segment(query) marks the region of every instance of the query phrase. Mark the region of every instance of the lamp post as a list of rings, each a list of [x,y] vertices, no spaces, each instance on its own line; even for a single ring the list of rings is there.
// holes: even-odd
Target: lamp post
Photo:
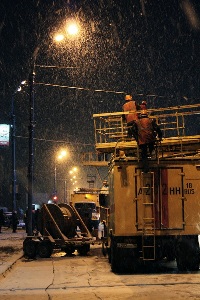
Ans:
[[[54,194],[57,194],[57,168],[56,161],[55,159],[54,170]]]
[[[35,48],[33,55],[31,67],[31,70],[29,78],[29,89],[30,87],[29,94],[29,155],[28,176],[28,230],[27,234],[32,236],[32,214],[33,192],[34,170],[34,139],[35,117],[34,113],[35,91],[35,69],[37,56],[40,49],[40,45]],[[55,175],[54,186],[54,190],[56,190],[56,164],[55,166]]]
[[[12,210],[15,211],[16,209],[16,142],[15,138],[16,130],[16,125],[15,108],[14,103],[16,91],[12,96],[12,108],[11,112],[12,124],[12,136],[11,134],[12,140],[11,138],[12,142]]]
[[[66,190],[67,192],[67,181],[65,178],[64,183],[64,203],[67,203]]]
[[[35,118],[34,114],[35,96],[35,65],[37,57],[40,48],[41,47],[37,46],[34,51],[33,54],[31,67],[31,71],[29,77],[29,128],[28,126],[29,134],[29,155],[28,172],[28,176],[27,174],[28,180],[28,228],[27,233],[28,235],[32,235],[33,228],[32,227],[32,213],[33,193],[34,169],[34,138]]]
[[[20,92],[22,88],[23,87],[21,86],[26,84],[26,81],[22,81],[12,95],[11,112],[12,133],[11,135],[12,153],[12,210],[15,211],[16,211],[17,207],[16,202],[16,124],[15,107],[15,95],[18,93],[16,92]]]

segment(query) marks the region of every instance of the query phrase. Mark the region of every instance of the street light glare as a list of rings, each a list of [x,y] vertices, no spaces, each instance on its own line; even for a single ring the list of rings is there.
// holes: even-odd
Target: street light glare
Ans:
[[[61,153],[61,154],[63,157],[67,155],[67,151],[66,150],[62,150]]]
[[[73,173],[78,171],[78,168],[77,167],[73,167],[69,172],[69,174],[73,174]]]
[[[79,30],[79,28],[77,24],[75,23],[70,23],[72,24],[68,24],[66,27],[66,32],[71,36],[76,36],[78,34]]]
[[[59,154],[57,155],[57,159],[60,160],[62,160],[65,156],[66,158],[67,152],[66,150],[65,150],[61,150]]]
[[[62,34],[57,34],[54,36],[54,39],[56,42],[60,42],[64,40],[64,35]]]

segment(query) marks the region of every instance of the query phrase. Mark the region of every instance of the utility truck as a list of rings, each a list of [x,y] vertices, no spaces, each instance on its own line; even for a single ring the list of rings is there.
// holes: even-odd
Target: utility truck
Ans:
[[[104,238],[104,250],[108,255],[109,261],[114,272],[124,271],[128,268],[135,270],[142,264],[146,264],[164,259],[171,260],[176,259],[177,266],[180,271],[186,270],[195,271],[199,269],[200,256],[198,238],[200,231],[200,135],[193,134],[192,130],[199,132],[200,104],[188,105],[148,110],[149,118],[155,118],[163,133],[163,138],[161,142],[157,142],[154,155],[148,158],[149,172],[144,171],[139,148],[135,140],[127,137],[127,126],[123,119],[124,112],[93,114],[95,134],[95,146],[98,153],[110,153],[111,158],[107,164],[108,170],[109,200],[106,206],[109,210],[109,217],[107,221],[107,234]],[[192,127],[188,127],[192,119]]]

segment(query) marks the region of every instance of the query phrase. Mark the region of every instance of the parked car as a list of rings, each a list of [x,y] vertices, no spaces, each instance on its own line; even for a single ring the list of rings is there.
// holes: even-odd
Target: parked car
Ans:
[[[26,225],[25,227],[25,223],[24,220],[19,219],[19,222],[17,227],[20,228],[25,229]]]
[[[12,212],[4,212],[5,221],[4,222],[4,227],[6,227],[10,228],[12,224]]]
[[[12,212],[5,212],[4,215],[5,219],[4,223],[4,227],[6,227],[11,228],[12,226]],[[25,223],[23,219],[19,219],[19,220],[17,227],[19,228],[23,228],[24,230],[25,226]]]

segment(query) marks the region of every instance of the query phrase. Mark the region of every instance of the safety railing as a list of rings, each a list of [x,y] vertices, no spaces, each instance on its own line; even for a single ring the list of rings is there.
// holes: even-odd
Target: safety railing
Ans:
[[[163,158],[167,158],[182,157],[192,155],[200,155],[200,104],[196,104],[192,105],[178,106],[173,107],[153,109],[148,109],[149,118],[155,118],[161,129],[163,134],[163,138],[162,143],[156,143],[156,156],[158,159]],[[115,112],[113,113],[93,114],[95,137],[95,151],[88,152],[83,154],[82,161],[84,165],[103,166],[108,166],[110,159],[122,155],[124,150],[127,156],[128,155],[139,160],[139,150],[136,142],[132,137],[131,139],[127,137],[128,129],[125,120],[125,114],[129,114],[130,112]]]
[[[96,166],[108,166],[108,164],[110,160],[111,154],[109,153],[103,153],[98,151],[94,152],[90,151],[92,152],[88,152],[82,153],[81,162],[82,160],[83,165]]]
[[[187,118],[192,117],[196,117],[197,123],[199,123],[200,113],[200,104],[193,105],[189,105],[173,107],[164,108],[156,109],[149,109],[148,112],[150,118],[155,118],[163,132],[164,138],[181,137],[189,135],[193,135],[193,133],[189,134],[188,129],[186,133],[186,126]],[[117,112],[115,113],[94,114],[93,117],[94,121],[95,139],[96,144],[101,143],[110,143],[115,142],[120,139],[121,141],[127,140],[127,125],[124,119],[125,114],[136,113],[134,112]],[[138,115],[140,112],[138,110]]]

